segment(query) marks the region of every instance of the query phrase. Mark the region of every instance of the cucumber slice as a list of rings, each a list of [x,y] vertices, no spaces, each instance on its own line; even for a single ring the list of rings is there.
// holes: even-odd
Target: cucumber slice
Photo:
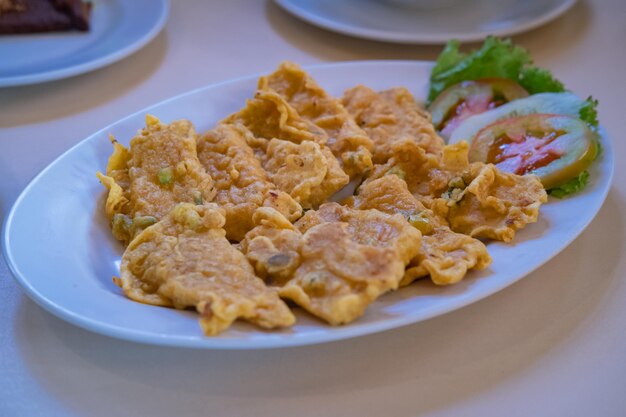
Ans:
[[[449,143],[453,144],[464,140],[471,143],[472,140],[481,129],[500,120],[536,113],[555,114],[578,117],[580,110],[586,102],[571,92],[564,92],[562,93],[545,93],[535,94],[528,97],[515,100],[496,108],[480,114],[472,116],[466,119],[455,129],[450,138]]]
[[[481,130],[474,138],[469,151],[469,161],[492,163],[502,171],[514,173],[519,175],[533,174],[538,175],[546,189],[558,186],[577,176],[586,169],[595,158],[597,151],[595,133],[590,130],[586,123],[575,117],[545,114],[532,114],[497,121]]]

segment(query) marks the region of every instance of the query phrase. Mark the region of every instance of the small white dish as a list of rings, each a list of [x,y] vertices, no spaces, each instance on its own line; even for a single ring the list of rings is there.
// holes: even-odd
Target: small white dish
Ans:
[[[0,87],[32,84],[69,77],[97,69],[115,62],[140,49],[156,36],[166,23],[169,9],[169,0],[101,0],[95,2],[92,10],[90,32],[67,32],[35,34],[0,35],[0,75]]]
[[[421,6],[405,6],[411,2],[404,0],[275,0],[277,4],[295,16],[312,24],[326,29],[347,35],[374,40],[401,43],[430,44],[445,44],[450,38],[466,42],[483,40],[487,35],[506,36],[527,31],[544,24],[558,17],[570,8],[577,0],[530,0],[526,1],[510,0],[442,0],[440,7],[432,0]]]
[[[595,217],[606,197],[613,173],[613,150],[609,138],[602,136],[603,153],[590,169],[590,184],[583,192],[563,200],[553,199],[542,207],[539,221],[519,232],[512,244],[492,242],[487,245],[494,262],[488,270],[471,272],[461,283],[447,287],[437,287],[424,280],[383,296],[369,307],[364,316],[345,326],[331,327],[296,309],[297,323],[292,328],[276,331],[264,331],[239,321],[217,337],[205,337],[202,333],[195,313],[141,304],[127,299],[110,278],[118,274],[123,246],[112,238],[103,210],[105,190],[95,177],[95,170],[104,170],[112,148],[107,135],[112,134],[124,144],[145,124],[145,113],[154,114],[165,122],[183,118],[191,120],[200,132],[210,129],[219,120],[243,106],[245,99],[253,96],[258,78],[254,76],[205,87],[168,100],[135,113],[99,131],[73,147],[43,170],[24,190],[5,219],[2,242],[4,256],[17,281],[34,301],[53,314],[83,328],[106,335],[150,344],[213,349],[258,349],[311,344],[355,337],[411,324],[463,307],[505,288],[547,262],[573,241]],[[379,90],[401,85],[407,86],[418,99],[425,100],[432,63],[409,61],[367,61],[331,64],[307,68],[328,92],[337,96],[358,82]]]

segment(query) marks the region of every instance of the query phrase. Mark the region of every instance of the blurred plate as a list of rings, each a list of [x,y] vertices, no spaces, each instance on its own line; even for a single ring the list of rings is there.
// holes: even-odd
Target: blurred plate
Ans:
[[[214,349],[254,349],[312,344],[355,337],[407,325],[454,310],[482,299],[512,284],[554,257],[577,237],[596,215],[607,195],[613,171],[613,149],[607,137],[602,136],[603,154],[590,168],[590,183],[583,192],[562,200],[552,199],[541,207],[539,221],[518,232],[513,243],[489,242],[488,247],[494,263],[487,270],[470,272],[464,280],[452,286],[436,287],[426,279],[385,295],[372,304],[361,318],[348,325],[331,327],[296,308],[297,323],[291,328],[267,332],[243,322],[238,322],[217,337],[204,337],[196,313],[142,304],[129,300],[110,278],[118,275],[123,246],[112,238],[103,210],[106,192],[95,176],[95,170],[104,170],[112,150],[108,135],[112,134],[125,145],[145,123],[145,113],[152,113],[166,122],[184,118],[191,120],[199,132],[209,130],[222,118],[244,106],[245,99],[253,96],[258,78],[254,76],[205,87],[151,106],[102,129],[73,147],[42,171],[23,191],[6,217],[2,246],[7,263],[18,282],[32,299],[44,308],[59,317],[83,328],[114,337],[151,344]],[[310,74],[333,95],[340,95],[346,89],[360,82],[377,90],[406,85],[418,99],[425,99],[432,63],[409,61],[367,61],[323,65],[309,68]]]
[[[314,25],[333,31],[357,37],[375,40],[401,43],[438,44],[446,43],[450,38],[466,42],[483,40],[487,35],[505,36],[527,31],[551,21],[565,12],[574,4],[576,0],[442,0],[441,4],[428,7],[403,6],[399,0],[275,0],[277,4],[292,14]],[[432,0],[427,0],[426,3],[437,4]]]
[[[140,49],[158,34],[166,22],[169,8],[168,0],[99,0],[93,2],[90,32],[55,32],[36,34],[0,35],[0,79],[0,87],[32,84],[69,77],[97,69],[117,61]]]

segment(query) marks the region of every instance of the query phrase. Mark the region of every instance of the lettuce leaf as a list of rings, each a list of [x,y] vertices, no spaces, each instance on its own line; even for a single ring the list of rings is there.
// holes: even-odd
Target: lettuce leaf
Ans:
[[[570,194],[576,193],[580,191],[585,188],[587,184],[589,179],[589,175],[588,171],[582,171],[578,176],[559,186],[548,190],[548,194],[558,198],[562,198]]]
[[[527,90],[531,94],[547,92],[562,92],[566,91],[564,85],[551,74],[548,70],[537,67],[529,67],[522,70],[517,80],[519,84]]]
[[[456,40],[450,40],[446,45],[441,53],[438,58],[432,71],[434,73],[439,73],[444,72],[458,64],[466,55],[459,51],[460,42]]]
[[[579,118],[585,122],[593,128],[598,128],[597,109],[598,101],[594,99],[590,95],[585,101],[584,105],[579,111]]]
[[[459,51],[460,43],[454,40],[450,41],[439,56],[431,73],[430,84],[430,89],[428,97],[429,102],[433,100],[446,88],[462,81],[490,77],[508,78],[518,81],[523,68],[532,62],[530,56],[526,50],[513,44],[510,39],[502,40],[489,35],[479,50],[467,54]]]
[[[469,53],[460,53],[460,43],[455,40],[449,41],[437,60],[431,74],[428,101],[432,102],[445,88],[463,81],[491,77],[507,78],[517,82],[531,94],[546,92],[561,92],[566,91],[564,85],[547,70],[532,65],[532,59],[528,51],[521,47],[513,45],[511,39],[500,39],[489,35],[485,40],[481,48]]]
[[[467,53],[460,52],[460,43],[455,40],[449,41],[438,58],[431,72],[428,102],[432,102],[445,88],[463,81],[491,77],[498,77],[507,78],[517,82],[531,94],[547,92],[562,92],[567,91],[564,85],[547,70],[532,65],[532,60],[529,53],[524,48],[514,45],[510,39],[500,39],[493,36],[488,36],[480,49]],[[580,119],[584,121],[594,130],[598,128],[597,111],[598,101],[589,96],[579,113]]]

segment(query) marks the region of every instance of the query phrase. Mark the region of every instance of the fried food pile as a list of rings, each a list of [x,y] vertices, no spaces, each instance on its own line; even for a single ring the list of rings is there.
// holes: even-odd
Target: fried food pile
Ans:
[[[110,221],[112,235],[126,246],[116,282],[130,299],[151,305],[196,309],[205,335],[217,335],[239,318],[266,329],[292,326],[296,320],[285,299],[332,325],[346,324],[360,317],[378,297],[427,276],[438,286],[460,282],[470,270],[487,268],[492,263],[484,240],[512,241],[517,231],[538,219],[540,205],[548,200],[542,184],[534,175],[522,176],[501,172],[491,164],[469,163],[467,143],[446,145],[433,127],[429,117],[407,89],[401,87],[378,92],[361,85],[350,89],[340,98],[332,97],[296,64],[285,62],[273,73],[259,78],[258,89],[241,110],[224,118],[212,130],[198,134],[187,119],[166,124],[148,114],[145,127],[125,147],[112,137],[113,149],[105,174],[96,173],[108,192],[104,212]],[[358,185],[353,195],[338,203],[330,199],[351,182]]]

